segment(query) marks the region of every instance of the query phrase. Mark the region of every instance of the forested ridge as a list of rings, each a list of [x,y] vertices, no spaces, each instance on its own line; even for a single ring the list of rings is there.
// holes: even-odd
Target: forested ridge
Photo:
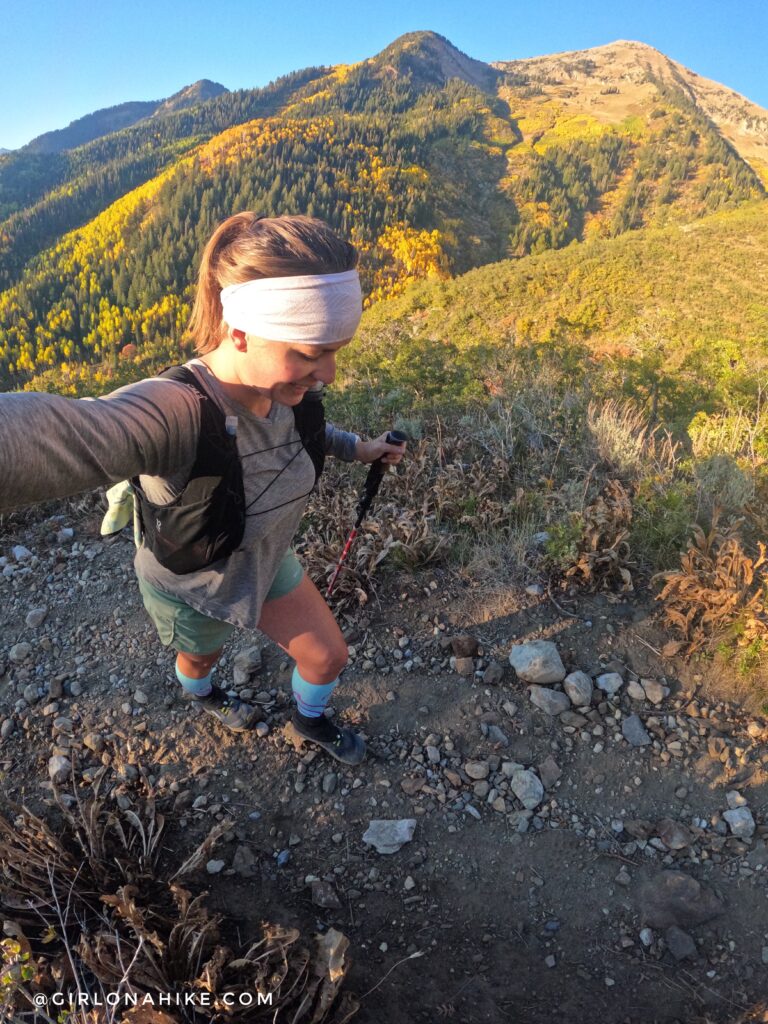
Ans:
[[[188,314],[199,254],[214,225],[236,210],[255,209],[264,214],[305,213],[325,218],[359,245],[367,306],[398,293],[416,279],[445,277],[509,257],[516,258],[653,226],[687,222],[716,211],[728,211],[766,195],[758,177],[684,91],[650,76],[653,100],[644,110],[613,124],[563,110],[523,75],[499,72],[470,59],[430,32],[403,37],[375,58],[357,65],[307,69],[279,80],[266,89],[224,94],[195,107],[140,124],[50,158],[7,156],[0,160],[0,285],[0,383],[12,388],[44,369],[105,360],[112,367],[126,344],[159,359],[178,351]]]

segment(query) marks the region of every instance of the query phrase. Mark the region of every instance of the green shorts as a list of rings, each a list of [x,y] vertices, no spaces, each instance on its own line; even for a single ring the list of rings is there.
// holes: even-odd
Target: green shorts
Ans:
[[[145,608],[156,628],[162,645],[174,645],[180,651],[190,654],[210,654],[222,647],[236,627],[229,623],[204,615],[177,597],[166,594],[139,577],[138,581]],[[264,602],[282,597],[291,592],[300,584],[304,571],[293,550],[289,550],[283,558]]]

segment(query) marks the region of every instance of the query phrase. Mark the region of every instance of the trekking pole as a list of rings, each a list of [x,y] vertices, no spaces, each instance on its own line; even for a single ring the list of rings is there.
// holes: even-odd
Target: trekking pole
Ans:
[[[362,493],[358,501],[357,510],[357,520],[348,538],[326,592],[326,598],[330,597],[340,571],[354,542],[359,528],[364,518],[370,510],[375,497],[387,468],[381,457],[371,464]],[[394,430],[387,433],[386,443],[398,446],[405,444],[408,439],[404,433]]]

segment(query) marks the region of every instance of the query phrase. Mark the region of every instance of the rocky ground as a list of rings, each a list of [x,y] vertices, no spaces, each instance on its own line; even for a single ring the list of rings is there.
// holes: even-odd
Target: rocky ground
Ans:
[[[333,926],[349,937],[352,964],[347,984],[363,1001],[356,1021],[642,1022],[763,1020],[763,995],[768,987],[768,728],[765,719],[718,697],[718,683],[659,653],[666,640],[654,623],[651,598],[549,597],[539,587],[490,599],[444,570],[400,578],[365,611],[342,617],[351,658],[336,700],[337,714],[366,733],[370,753],[361,768],[347,769],[290,736],[290,668],[281,651],[256,633],[237,635],[225,652],[217,679],[262,707],[262,720],[249,735],[232,735],[178,698],[171,653],[161,647],[143,610],[133,576],[131,539],[100,540],[95,519],[64,516],[13,529],[0,538],[0,756],[3,798],[43,811],[57,781],[110,789],[118,806],[129,807],[128,783],[144,767],[171,808],[164,844],[174,863],[193,850],[216,822],[232,821],[198,879],[212,909],[225,914],[232,943],[248,941],[265,921],[299,926],[307,935]]]

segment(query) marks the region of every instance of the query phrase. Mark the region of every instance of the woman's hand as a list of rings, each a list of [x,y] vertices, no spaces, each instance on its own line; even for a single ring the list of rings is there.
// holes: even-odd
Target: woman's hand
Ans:
[[[407,444],[397,446],[386,443],[387,431],[374,440],[366,441],[359,439],[356,445],[355,454],[356,460],[362,463],[372,463],[381,457],[384,464],[397,464],[402,460]]]

